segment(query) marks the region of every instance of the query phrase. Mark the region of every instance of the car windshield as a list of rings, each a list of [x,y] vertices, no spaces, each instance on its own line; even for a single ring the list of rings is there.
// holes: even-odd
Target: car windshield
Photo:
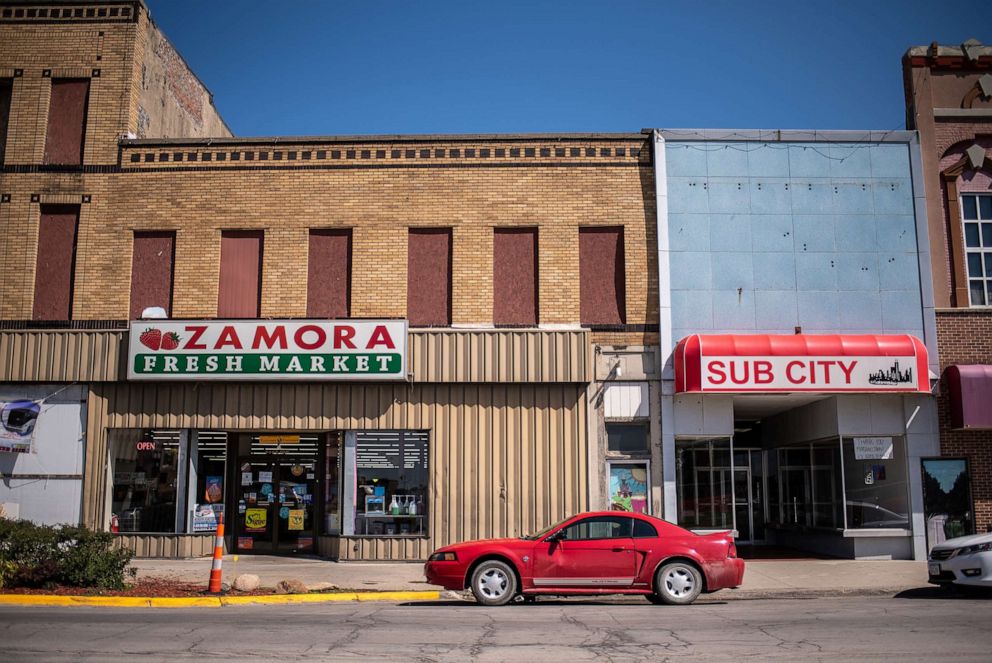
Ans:
[[[533,534],[521,536],[520,538],[524,540],[535,540],[539,539],[544,536],[570,519],[566,519],[545,528]]]

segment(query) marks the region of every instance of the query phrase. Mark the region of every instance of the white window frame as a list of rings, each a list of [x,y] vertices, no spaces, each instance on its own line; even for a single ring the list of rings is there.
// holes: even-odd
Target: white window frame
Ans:
[[[959,203],[962,239],[964,250],[965,270],[969,303],[969,307],[982,308],[992,308],[992,300],[990,296],[992,281],[992,271],[985,269],[986,263],[992,259],[985,256],[992,256],[992,245],[984,246],[981,225],[987,222],[992,224],[992,217],[986,218],[982,217],[980,199],[985,198],[992,199],[992,195],[978,192],[962,192],[959,198]],[[971,285],[973,280],[982,280],[985,296],[985,304],[972,302],[972,292]],[[983,269],[983,276],[974,279],[970,272],[969,257],[972,253],[980,256]],[[978,224],[979,242],[979,247],[968,247],[966,226],[970,223]],[[966,219],[964,202],[965,198],[974,198],[976,203],[976,219]]]

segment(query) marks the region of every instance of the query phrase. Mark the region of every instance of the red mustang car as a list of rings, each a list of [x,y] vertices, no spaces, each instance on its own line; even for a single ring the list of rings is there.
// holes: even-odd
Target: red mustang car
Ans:
[[[702,593],[740,586],[744,571],[744,561],[736,556],[736,547],[729,533],[698,535],[661,519],[639,514],[610,511],[580,514],[527,537],[467,542],[441,547],[431,555],[424,568],[427,581],[450,590],[470,589],[479,603],[485,605],[504,605],[520,594],[526,599],[542,594],[562,595],[641,594],[653,603],[690,604]]]

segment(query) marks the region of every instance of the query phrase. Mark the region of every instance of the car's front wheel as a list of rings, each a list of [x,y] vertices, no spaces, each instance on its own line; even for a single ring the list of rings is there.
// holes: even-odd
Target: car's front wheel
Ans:
[[[688,605],[695,601],[701,592],[703,583],[701,574],[695,566],[685,562],[676,561],[662,565],[657,572],[655,580],[655,593],[653,598],[656,598],[657,602],[672,605]]]
[[[506,604],[516,595],[517,589],[516,575],[510,565],[498,560],[488,560],[481,563],[473,572],[470,583],[470,588],[475,598],[479,604],[489,606],[498,606]]]

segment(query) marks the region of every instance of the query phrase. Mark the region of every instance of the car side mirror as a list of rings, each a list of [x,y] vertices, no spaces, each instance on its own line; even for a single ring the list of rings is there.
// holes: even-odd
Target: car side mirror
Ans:
[[[566,531],[563,529],[552,534],[546,538],[546,542],[550,543],[554,543],[565,540],[567,538]]]

